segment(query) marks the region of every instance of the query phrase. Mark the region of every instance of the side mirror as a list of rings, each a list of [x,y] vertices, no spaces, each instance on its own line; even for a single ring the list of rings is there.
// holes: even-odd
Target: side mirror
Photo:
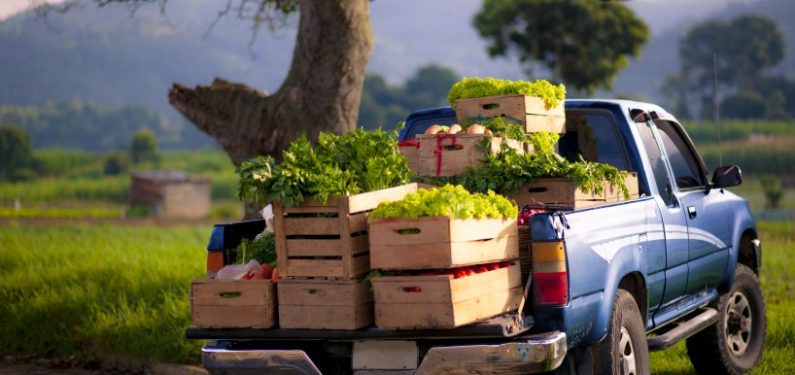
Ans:
[[[712,184],[714,188],[722,188],[740,185],[743,181],[741,170],[739,166],[733,165],[725,165],[717,168],[714,173],[712,180]]]

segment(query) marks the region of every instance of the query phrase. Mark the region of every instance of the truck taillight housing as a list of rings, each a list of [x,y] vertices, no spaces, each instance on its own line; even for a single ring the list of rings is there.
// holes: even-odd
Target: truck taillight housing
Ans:
[[[565,251],[563,241],[532,242],[533,276],[533,293],[534,301],[536,306],[557,306],[566,305],[569,299],[568,276]]]

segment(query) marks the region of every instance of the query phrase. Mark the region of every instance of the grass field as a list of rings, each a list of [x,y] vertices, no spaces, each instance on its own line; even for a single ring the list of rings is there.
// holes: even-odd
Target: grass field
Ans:
[[[109,353],[162,361],[195,363],[199,361],[200,343],[183,340],[184,328],[189,325],[189,280],[204,275],[206,243],[211,227],[188,227],[158,228],[152,227],[72,226],[46,228],[0,227],[0,314],[4,322],[0,325],[0,353],[63,357],[75,355],[84,360],[91,360]]]
[[[183,331],[189,324],[188,286],[191,279],[202,276],[208,227],[157,228],[153,227],[68,226],[49,228],[0,228],[0,310],[4,322],[0,326],[0,353],[51,356],[77,355],[87,360],[110,353],[171,362],[195,363],[199,361],[200,342],[183,340]],[[791,319],[795,304],[795,259],[791,252],[795,245],[795,225],[788,223],[762,223],[760,227],[764,248],[762,281],[768,310],[768,338],[764,361],[755,374],[795,373],[795,320]],[[682,343],[673,349],[652,354],[652,367],[655,374],[687,374],[692,372]]]

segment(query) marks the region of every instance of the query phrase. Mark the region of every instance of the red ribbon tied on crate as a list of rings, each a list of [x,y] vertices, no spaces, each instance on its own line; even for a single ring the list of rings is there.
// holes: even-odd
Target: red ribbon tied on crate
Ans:
[[[402,141],[398,141],[398,147],[414,147],[418,149],[420,148],[420,143],[415,139],[404,140]]]
[[[442,157],[444,145],[444,140],[448,139],[452,139],[452,143],[449,145],[455,145],[457,139],[456,135],[452,134],[436,134],[436,148],[434,151],[436,158],[436,174],[437,178],[441,174],[442,162],[443,162]]]

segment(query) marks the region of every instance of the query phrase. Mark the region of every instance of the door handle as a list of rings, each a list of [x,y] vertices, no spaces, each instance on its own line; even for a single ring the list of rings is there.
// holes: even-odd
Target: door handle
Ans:
[[[695,219],[697,216],[697,212],[695,206],[688,206],[687,208],[688,214],[690,219]]]

